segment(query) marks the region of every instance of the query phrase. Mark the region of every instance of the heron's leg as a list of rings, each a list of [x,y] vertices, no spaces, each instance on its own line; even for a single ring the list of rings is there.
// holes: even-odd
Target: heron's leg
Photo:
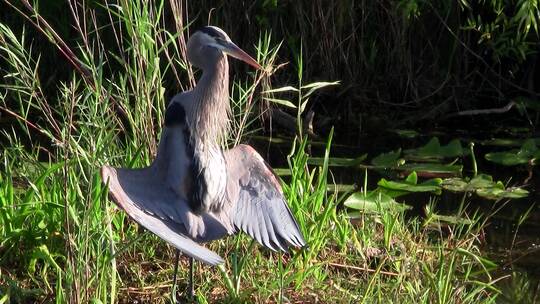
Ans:
[[[175,266],[174,270],[172,287],[171,298],[171,302],[175,304],[178,303],[176,299],[177,287],[177,276],[179,265],[179,258],[180,252],[177,248],[175,256]]]
[[[189,295],[188,296],[192,299],[193,299],[195,295],[194,288],[194,282],[193,284],[194,278],[194,259],[191,257],[189,257],[190,268],[189,275],[189,282],[188,291]]]

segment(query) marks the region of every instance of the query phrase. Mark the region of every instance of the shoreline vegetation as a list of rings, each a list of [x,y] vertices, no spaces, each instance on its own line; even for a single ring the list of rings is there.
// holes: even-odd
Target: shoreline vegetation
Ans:
[[[520,229],[531,230],[528,218],[536,218],[536,164],[539,154],[536,126],[538,122],[538,85],[536,72],[539,10],[526,0],[503,4],[493,0],[478,4],[462,0],[448,5],[408,0],[389,2],[321,1],[305,2],[259,1],[249,6],[241,1],[222,3],[176,1],[60,2],[0,1],[0,303],[169,303],[175,249],[133,222],[109,200],[98,170],[104,164],[135,168],[147,166],[155,155],[166,105],[172,95],[192,87],[200,71],[192,70],[185,59],[188,33],[209,20],[224,29],[266,69],[263,74],[231,62],[231,107],[234,112],[229,147],[248,141],[269,143],[261,154],[278,164],[285,195],[310,248],[283,254],[267,251],[242,234],[205,245],[227,259],[224,269],[196,265],[196,302],[202,303],[535,303],[540,286],[534,275],[514,266],[522,257],[538,255],[532,245],[517,255],[522,242]],[[490,253],[491,229],[502,213],[508,217],[510,244],[502,256]],[[182,257],[179,278],[179,291],[186,290],[188,258]],[[492,132],[482,138],[474,138],[479,125]],[[441,129],[462,132],[460,136],[436,133]],[[525,204],[506,214],[516,201]],[[285,18],[285,12],[294,13],[297,18]]]

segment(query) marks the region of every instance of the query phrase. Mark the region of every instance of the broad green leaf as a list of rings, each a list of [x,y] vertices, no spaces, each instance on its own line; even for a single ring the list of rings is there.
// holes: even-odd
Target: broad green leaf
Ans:
[[[519,157],[516,153],[508,152],[493,152],[485,155],[486,160],[499,164],[506,166],[513,166],[523,164],[527,164],[529,161],[529,157],[523,156]]]
[[[479,142],[481,145],[490,146],[511,147],[518,147],[522,145],[523,141],[519,139],[507,138],[493,138],[495,139],[484,140]]]
[[[414,171],[408,175],[405,180],[405,182],[412,185],[416,185],[417,183],[417,175],[415,171]]]
[[[332,167],[355,167],[359,165],[367,158],[367,154],[364,154],[356,158],[344,158],[332,157],[328,158],[328,165]],[[323,165],[325,159],[322,157],[312,157],[308,158],[307,163],[311,165]]]
[[[390,130],[399,136],[403,138],[407,138],[410,139],[418,137],[421,134],[414,130],[400,129],[393,129],[395,130]]]
[[[459,165],[447,164],[449,165],[444,164],[430,163],[409,163],[401,166],[395,169],[406,171],[416,171],[419,176],[453,176],[460,175],[464,166]]]
[[[479,174],[471,180],[459,178],[448,178],[443,181],[442,186],[445,189],[456,192],[476,191],[477,189],[492,187],[496,184],[493,181],[491,176],[483,174]]]
[[[402,195],[412,192],[433,192],[440,195],[442,179],[438,178],[431,179],[420,184],[417,184],[417,177],[416,172],[412,172],[405,180],[401,181],[389,181],[383,178],[378,182],[378,186],[384,189],[385,193],[392,197],[396,197]]]
[[[447,145],[441,146],[438,137],[433,137],[426,145],[418,148],[414,149],[405,150],[405,153],[409,159],[424,160],[430,160],[437,159],[458,157],[466,155],[470,152],[462,147],[460,140],[456,139],[450,141]]]
[[[482,197],[493,200],[505,198],[520,198],[527,197],[529,192],[527,190],[517,187],[509,188],[505,188],[504,184],[500,181],[494,182],[491,176],[483,174],[481,174],[468,181],[467,179],[455,178],[449,178],[444,180],[442,184],[442,188],[455,192],[473,192]]]
[[[355,192],[345,200],[344,205],[352,209],[359,210],[366,213],[377,213],[381,210],[387,210],[400,211],[412,208],[407,205],[398,203],[391,197],[384,193],[379,190],[374,190],[366,193],[362,192]]]
[[[472,190],[489,187],[493,187],[494,184],[492,176],[485,174],[478,174],[476,177],[472,178],[468,184],[468,190]]]
[[[371,164],[378,167],[387,168],[397,167],[397,166],[402,164],[403,161],[399,158],[401,154],[401,149],[397,149],[399,150],[392,151],[385,153],[380,154],[376,157],[371,160]]]
[[[527,190],[520,188],[511,188],[507,189],[496,187],[491,188],[481,188],[476,191],[477,195],[489,199],[494,200],[506,198],[510,198],[514,199],[527,197],[529,193]]]
[[[467,191],[468,182],[462,179],[463,178],[454,177],[452,178],[447,178],[443,180],[442,187],[447,190],[455,192],[462,192]]]
[[[485,158],[489,161],[507,166],[512,166],[524,164],[527,164],[536,159],[540,156],[540,151],[538,148],[534,139],[530,139],[525,141],[519,150],[512,150],[500,152],[494,152],[485,154]]]

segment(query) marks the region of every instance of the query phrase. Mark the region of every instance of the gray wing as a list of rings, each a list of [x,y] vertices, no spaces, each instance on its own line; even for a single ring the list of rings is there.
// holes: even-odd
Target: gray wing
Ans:
[[[160,189],[143,187],[147,194],[140,197],[136,204],[132,199],[133,193],[128,194],[122,185],[122,183],[134,181],[133,177],[142,174],[134,170],[118,169],[106,166],[101,168],[101,174],[104,181],[108,183],[110,194],[115,203],[120,207],[134,220],[187,255],[205,263],[212,265],[217,265],[223,263],[223,259],[218,255],[212,251],[205,248],[187,237],[185,228],[182,223],[174,219],[174,216],[169,218],[163,217],[162,211],[152,208],[146,209],[153,209],[158,212],[153,214],[139,206],[152,203],[165,198],[164,196],[174,196],[170,193],[164,192]]]
[[[156,159],[151,166],[147,168],[134,170],[104,166],[101,171],[103,181],[109,184],[109,191],[112,198],[118,206],[125,210],[128,215],[140,224],[186,254],[200,261],[213,265],[223,263],[223,259],[215,253],[199,245],[195,241],[201,242],[213,240],[222,237],[231,233],[231,229],[225,226],[212,214],[194,214],[187,203],[185,194],[190,182],[190,172],[187,168],[190,160],[186,158],[184,135],[181,126],[174,126],[169,128],[164,128]]]
[[[250,235],[261,244],[273,250],[287,250],[289,246],[303,247],[305,243],[302,233],[287,204],[278,181],[271,169],[254,149],[246,145],[240,145],[224,153],[227,166],[227,194],[230,201],[230,217],[235,227]]]

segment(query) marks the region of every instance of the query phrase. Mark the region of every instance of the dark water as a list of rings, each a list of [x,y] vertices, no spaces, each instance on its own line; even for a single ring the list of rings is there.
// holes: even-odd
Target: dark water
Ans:
[[[412,138],[401,137],[392,132],[382,132],[374,134],[355,135],[354,144],[350,140],[344,140],[337,135],[332,146],[331,157],[355,158],[367,152],[368,158],[364,162],[368,164],[370,159],[380,154],[400,148],[405,149],[417,148],[426,144],[432,136],[437,136],[443,145],[456,138],[462,139],[462,144],[465,149],[470,141],[475,142],[475,153],[479,172],[491,175],[494,180],[499,180],[508,186],[522,186],[530,192],[527,198],[494,202],[474,195],[469,195],[466,200],[468,213],[478,211],[489,218],[481,239],[482,249],[487,257],[499,265],[494,278],[507,276],[496,285],[504,292],[499,301],[511,303],[517,298],[511,294],[516,288],[522,291],[523,303],[534,303],[540,300],[540,203],[540,194],[536,185],[540,185],[540,171],[536,168],[529,170],[524,166],[506,167],[489,162],[484,159],[485,153],[510,149],[512,147],[501,147],[482,145],[481,142],[494,137],[481,132],[475,133],[455,129],[433,132]],[[259,139],[250,141],[275,167],[286,167],[285,159],[290,150],[290,138],[280,143],[272,143]],[[331,168],[336,183],[362,185],[364,180],[364,170],[352,168]],[[463,195],[444,191],[437,199],[437,213],[450,214],[458,210]],[[379,178],[402,178],[398,172],[386,172],[382,174],[374,171],[368,171],[369,189],[374,189]],[[471,158],[467,155],[459,161],[464,167],[462,176],[473,176]],[[429,202],[429,193],[422,197],[405,196],[404,202]],[[312,156],[324,156],[324,146],[315,144],[310,146]],[[415,216],[421,216],[423,203],[417,203],[414,207]],[[519,224],[520,219],[528,212],[528,216]],[[508,137],[516,134],[502,134]]]

